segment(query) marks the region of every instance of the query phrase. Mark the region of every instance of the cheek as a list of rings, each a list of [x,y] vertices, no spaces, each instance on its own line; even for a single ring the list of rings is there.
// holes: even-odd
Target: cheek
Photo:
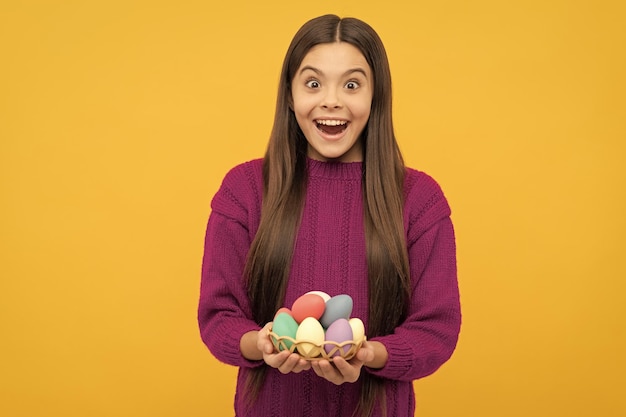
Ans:
[[[312,105],[309,101],[301,99],[296,99],[295,101],[294,99],[292,106],[293,110],[297,117],[302,118],[307,117],[309,114],[313,106]]]
[[[352,103],[351,108],[352,112],[355,117],[368,119],[370,114],[371,108],[371,100],[360,100]]]
[[[296,120],[301,129],[303,128],[305,124],[309,124],[307,122],[307,114],[301,108],[295,107],[294,108],[294,112]]]
[[[358,118],[361,123],[366,124],[369,119],[370,115],[370,107],[362,106],[364,107],[360,108],[357,114],[355,114],[355,117]]]
[[[306,114],[299,113],[298,111],[295,111],[295,118],[298,125],[300,129],[308,141],[310,136],[310,133],[314,127],[313,126],[307,117]]]

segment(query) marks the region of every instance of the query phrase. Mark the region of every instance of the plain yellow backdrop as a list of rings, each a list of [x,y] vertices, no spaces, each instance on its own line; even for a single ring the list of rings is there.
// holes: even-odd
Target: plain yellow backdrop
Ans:
[[[231,416],[236,369],[217,362],[200,341],[195,318],[204,230],[211,198],[229,167],[263,154],[272,120],[280,65],[291,37],[306,19],[329,12],[363,18],[378,31],[386,45],[392,68],[396,131],[408,165],[428,172],[440,182],[451,202],[457,235],[464,322],[457,352],[436,374],[415,383],[418,416],[626,416],[625,308],[626,122],[626,12],[623,1],[373,1],[263,2],[58,0],[54,1],[2,1],[0,13],[0,415],[14,417]]]

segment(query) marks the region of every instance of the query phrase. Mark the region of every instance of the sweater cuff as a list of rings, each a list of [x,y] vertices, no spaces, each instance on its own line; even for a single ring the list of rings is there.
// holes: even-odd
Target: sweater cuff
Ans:
[[[216,357],[226,363],[241,367],[251,368],[259,366],[263,364],[264,360],[250,360],[245,358],[242,354],[240,348],[241,337],[246,333],[250,331],[257,331],[261,329],[255,324],[245,319],[234,323],[229,321],[228,325],[219,326],[219,337],[222,340],[215,347],[221,351],[214,353]]]
[[[388,356],[387,362],[382,368],[376,369],[364,367],[370,374],[384,378],[397,380],[412,379],[408,376],[412,374],[412,369],[415,359],[415,354],[411,346],[399,339],[392,336],[385,336],[371,339],[371,341],[377,341],[383,344],[387,350]]]

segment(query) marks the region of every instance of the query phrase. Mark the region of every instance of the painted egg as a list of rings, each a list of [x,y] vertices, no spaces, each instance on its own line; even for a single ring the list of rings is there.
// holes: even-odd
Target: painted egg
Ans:
[[[340,343],[353,340],[353,332],[348,320],[342,318],[333,322],[328,328],[326,332],[325,340]],[[330,354],[332,350],[336,350],[330,356],[345,355],[350,349],[352,345],[349,344],[340,348],[333,344],[325,344],[324,347],[325,351]]]
[[[281,313],[286,313],[293,317],[291,311],[291,310],[286,307],[281,307],[275,314],[274,318],[280,314]]]
[[[296,334],[296,338],[299,342],[297,348],[298,352],[307,357],[315,357],[320,354],[319,347],[324,343],[324,330],[321,324],[313,317],[306,317],[300,324]]]
[[[311,291],[305,294],[314,294],[318,295],[323,298],[325,302],[327,301],[331,298],[330,295],[322,291]]]
[[[365,337],[365,331],[363,322],[358,318],[352,318],[349,320],[349,324],[351,327],[353,336],[353,340],[358,343],[364,339]]]
[[[325,304],[325,309],[323,315],[321,316],[320,321],[323,327],[327,328],[335,321],[341,318],[348,320],[352,312],[353,306],[353,300],[348,294],[342,294],[330,298]]]
[[[279,336],[287,336],[296,339],[298,329],[298,325],[291,315],[287,313],[283,312],[276,315],[272,325],[272,332]],[[279,345],[279,350],[290,349],[293,343],[286,339],[282,339],[280,347]],[[272,337],[273,340],[276,344],[277,340]]]
[[[291,308],[292,316],[300,324],[306,317],[312,317],[318,320],[324,312],[326,304],[323,298],[316,294],[305,294],[296,299]]]

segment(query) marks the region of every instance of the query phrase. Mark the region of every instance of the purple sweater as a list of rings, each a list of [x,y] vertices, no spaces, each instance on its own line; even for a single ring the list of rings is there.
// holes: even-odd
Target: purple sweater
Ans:
[[[362,369],[386,379],[388,417],[412,417],[416,408],[412,381],[431,374],[449,359],[456,345],[461,320],[456,268],[455,241],[449,206],[438,184],[424,173],[407,169],[405,184],[405,226],[412,284],[411,300],[407,319],[389,335],[372,339],[384,344],[388,352],[388,361],[382,369]],[[242,274],[248,250],[259,225],[262,191],[262,160],[255,160],[235,167],[228,173],[213,200],[206,235],[198,316],[202,339],[218,360],[239,367],[235,405],[236,416],[244,416],[244,384],[247,372],[251,367],[264,366],[262,361],[247,361],[240,352],[239,341],[245,332],[260,329],[253,320]],[[362,204],[361,163],[337,163],[308,160],[309,177],[304,212],[294,251],[293,262],[284,305],[289,307],[297,297],[311,290],[320,290],[332,295],[349,294],[354,302],[352,317],[361,317],[367,330],[368,291]],[[270,367],[258,400],[248,416],[350,416],[359,398],[360,382],[335,385],[319,377],[312,371],[284,375]]]

